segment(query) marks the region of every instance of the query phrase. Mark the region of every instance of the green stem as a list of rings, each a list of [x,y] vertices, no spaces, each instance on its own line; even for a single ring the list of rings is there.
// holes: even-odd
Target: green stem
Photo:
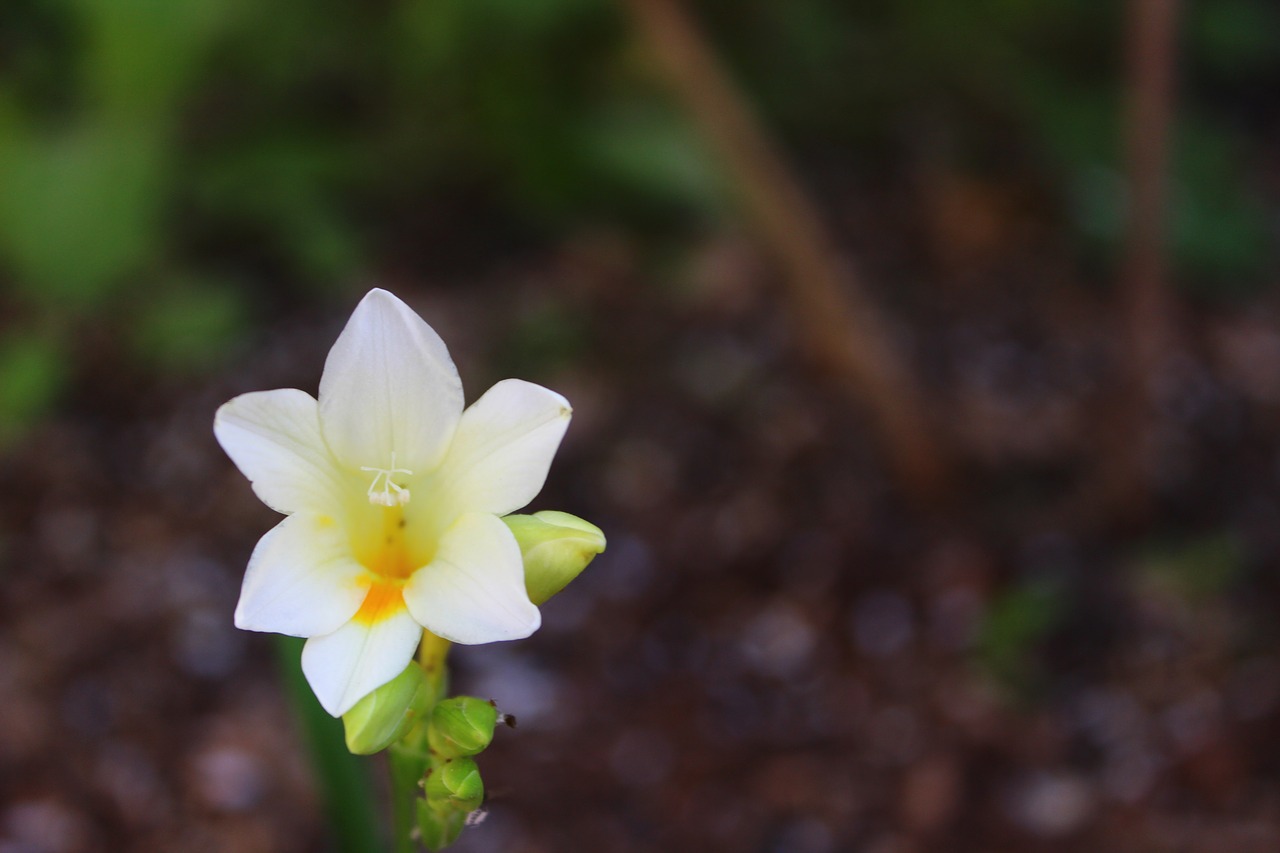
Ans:
[[[419,648],[418,660],[424,671],[431,689],[431,705],[424,711],[421,723],[399,742],[388,748],[388,758],[392,784],[394,847],[395,853],[412,853],[416,849],[411,833],[416,825],[416,801],[421,795],[419,783],[425,775],[430,762],[430,754],[427,742],[427,729],[431,708],[444,697],[448,687],[448,671],[446,659],[451,643],[427,631],[424,635]]]
[[[446,658],[451,645],[450,641],[441,638],[429,631],[424,631],[418,654],[418,660],[427,676],[428,682],[433,688],[433,704],[443,698],[448,686],[448,672]]]
[[[404,742],[391,746],[387,752],[392,785],[393,832],[395,853],[414,853],[415,847],[412,834],[416,823],[416,800],[421,792],[417,782],[423,777],[427,763],[427,755]]]

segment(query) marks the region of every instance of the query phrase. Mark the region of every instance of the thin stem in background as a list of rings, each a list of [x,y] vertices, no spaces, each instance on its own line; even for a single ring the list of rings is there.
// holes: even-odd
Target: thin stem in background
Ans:
[[[1104,462],[1110,472],[1109,508],[1123,517],[1143,517],[1149,512],[1151,467],[1153,463],[1155,416],[1154,384],[1172,343],[1174,301],[1170,291],[1167,246],[1168,177],[1170,170],[1170,142],[1174,113],[1178,0],[1129,0],[1126,46],[1126,174],[1129,197],[1127,233],[1119,286],[1123,308],[1124,364],[1120,373],[1117,440]]]
[[[347,751],[342,722],[328,715],[316,700],[302,673],[299,661],[304,639],[275,635],[273,644],[279,672],[310,755],[322,796],[325,814],[331,826],[335,848],[343,853],[385,853],[381,841],[384,835],[370,781],[368,763]]]
[[[671,87],[719,158],[739,195],[744,213],[784,269],[788,300],[802,340],[816,361],[862,399],[872,413],[879,436],[906,491],[921,500],[934,501],[950,492],[950,474],[939,444],[928,423],[917,382],[887,333],[888,324],[842,259],[823,221],[776,151],[755,116],[678,0],[626,0],[638,29],[658,63],[665,68]]]

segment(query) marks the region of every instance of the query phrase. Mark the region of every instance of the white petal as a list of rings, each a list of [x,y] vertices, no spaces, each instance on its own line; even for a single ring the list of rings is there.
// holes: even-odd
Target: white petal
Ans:
[[[395,467],[408,469],[420,475],[432,469],[441,457],[458,422],[463,403],[461,380],[442,340],[419,316],[392,294],[375,288],[362,299],[328,356],[320,384],[319,411],[324,437],[338,458],[351,467],[390,468],[395,453]]]
[[[346,536],[339,525],[331,519],[307,513],[297,513],[286,518],[261,538],[251,555],[235,613],[235,625],[241,629],[273,632],[302,637],[309,637],[330,633],[349,620],[359,609],[367,592],[367,585],[358,582],[366,570],[351,557]]]
[[[257,496],[271,508],[284,514],[306,509],[332,513],[340,500],[339,473],[334,459],[321,435],[316,399],[295,388],[243,394],[222,405],[215,414],[214,433],[221,446],[251,483]]]
[[[540,625],[540,612],[530,601],[525,588],[520,550],[511,532],[501,520],[492,515],[473,513],[462,516],[445,532],[433,561],[413,574],[404,589],[405,601],[414,618],[433,633],[457,643],[475,644],[524,638],[533,633]]]
[[[543,387],[521,380],[507,379],[496,384],[464,412],[445,460],[430,487],[440,500],[440,511],[477,512],[505,515],[527,505],[542,488],[554,456],[568,426],[572,410],[564,397]]]
[[[304,646],[301,660],[303,672],[324,709],[335,717],[342,715],[367,694],[399,675],[413,657],[422,635],[422,628],[402,607],[398,613],[370,624],[352,620],[328,635],[310,638]]]

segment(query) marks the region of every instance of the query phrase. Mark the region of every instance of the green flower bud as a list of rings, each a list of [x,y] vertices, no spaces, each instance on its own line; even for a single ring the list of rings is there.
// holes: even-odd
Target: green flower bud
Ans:
[[[555,595],[582,572],[595,556],[605,550],[606,542],[603,532],[596,526],[568,513],[553,511],[544,511],[529,515],[510,515],[503,518],[514,534],[521,549],[524,563],[526,589],[532,602],[539,605]]]
[[[484,750],[492,740],[497,719],[497,711],[494,703],[474,697],[458,696],[439,701],[433,709],[428,734],[428,743],[432,750],[442,758],[474,755]]]
[[[446,805],[464,813],[470,812],[479,807],[484,798],[484,785],[477,766],[474,760],[464,756],[447,760],[433,768],[426,777],[425,790],[427,800],[438,806]]]
[[[364,697],[343,716],[346,744],[351,753],[363,755],[372,754],[382,750],[402,738],[427,710],[431,697],[431,690],[424,672],[417,663],[411,662],[401,674]]]
[[[448,807],[442,808],[425,799],[418,799],[416,804],[417,816],[417,824],[423,845],[430,851],[438,851],[452,844],[457,838],[465,824],[465,813]]]

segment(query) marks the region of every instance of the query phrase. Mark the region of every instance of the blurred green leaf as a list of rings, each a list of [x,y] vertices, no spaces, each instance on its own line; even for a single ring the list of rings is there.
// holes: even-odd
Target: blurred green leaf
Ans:
[[[188,88],[209,43],[218,34],[229,12],[237,5],[236,0],[75,0],[84,17],[83,24],[88,34],[88,48],[83,55],[82,75],[101,115],[138,120],[167,115]]]
[[[1219,532],[1183,541],[1157,543],[1150,546],[1139,556],[1138,562],[1140,569],[1147,579],[1157,582],[1191,601],[1201,601],[1221,596],[1244,574],[1246,567],[1246,549],[1239,537],[1229,532]]]
[[[604,185],[626,193],[631,200],[676,204],[704,215],[723,213],[726,199],[721,174],[696,133],[686,118],[669,110],[636,103],[627,109],[611,109],[597,116],[584,128],[579,141],[583,160],[593,166]]]
[[[685,116],[673,107],[620,7],[604,0],[424,0],[371,6],[331,0],[281,0],[268,6],[233,0],[37,0],[0,11],[6,62],[0,85],[0,258],[5,276],[32,301],[83,315],[157,267],[200,270],[215,253],[218,265],[315,284],[347,280],[371,262],[368,245],[389,234],[399,252],[423,200],[456,197],[547,231],[610,217],[672,230],[722,215],[730,189]],[[698,4],[698,21],[775,134],[799,162],[851,162],[854,179],[904,167],[1003,169],[1027,139],[1040,141],[1048,181],[1057,181],[1083,244],[1100,255],[1116,250],[1124,233],[1124,190],[1119,171],[1122,8],[1114,4],[1004,0],[839,3],[832,0],[798,0],[789,4]],[[1280,43],[1268,38],[1280,13],[1267,0],[1224,0],[1187,9],[1188,69],[1209,68],[1212,86],[1238,86],[1221,104],[1192,86],[1182,92],[1170,226],[1179,281],[1206,292],[1235,292],[1257,284],[1270,250],[1270,201],[1247,180],[1252,153],[1233,124],[1280,57]]]
[[[10,444],[47,415],[65,383],[69,370],[65,353],[57,340],[51,336],[28,333],[11,333],[0,338],[0,448]]]
[[[64,310],[82,310],[102,302],[114,284],[160,250],[159,216],[167,175],[167,152],[160,138],[144,130],[117,126],[82,126],[55,137],[39,137],[16,122],[0,123],[0,251],[12,265],[19,285],[33,299]]]
[[[324,803],[324,813],[331,827],[335,848],[342,853],[382,853],[385,849],[383,828],[379,819],[369,775],[369,766],[363,759],[347,752],[342,722],[326,713],[315,698],[301,670],[299,662],[304,639],[277,635],[272,637],[277,663],[304,742],[308,748]]]
[[[1246,177],[1250,161],[1240,139],[1230,130],[1184,107],[1172,132],[1174,153],[1170,179],[1169,238],[1177,282],[1203,294],[1222,293],[1237,294],[1257,287],[1269,247],[1267,206]],[[1086,238],[1096,241],[1098,249],[1112,256],[1120,248],[1127,229],[1127,188],[1121,166],[1121,106],[1114,92],[1099,90],[1052,90],[1052,82],[1035,97],[1041,136],[1062,173],[1075,225]]]
[[[248,324],[248,312],[240,292],[226,285],[215,282],[186,279],[168,283],[139,308],[133,330],[135,349],[148,364],[166,372],[183,373],[207,369],[225,358],[228,349],[241,339]]]
[[[607,7],[607,3],[602,0],[541,0],[535,3],[524,0],[463,0],[462,5],[485,26],[505,29],[523,39],[531,40],[544,38],[585,11],[592,11]]]
[[[545,375],[571,362],[583,352],[589,339],[590,325],[588,319],[557,300],[549,299],[520,311],[515,326],[503,339],[504,343],[497,360],[502,369],[513,374],[530,375]]]
[[[290,259],[309,281],[330,281],[352,275],[363,259],[363,251],[352,223],[341,215],[333,200],[343,188],[357,182],[356,164],[351,150],[339,139],[311,139],[300,133],[289,134],[273,131],[271,135],[226,150],[218,156],[201,162],[199,174],[194,177],[194,195],[206,212],[213,216],[252,225],[261,230]]]
[[[1033,580],[1021,583],[999,594],[992,602],[980,626],[977,647],[977,659],[993,675],[1014,689],[1025,689],[1032,674],[1032,657],[1038,646],[1060,621],[1064,612],[1064,602],[1059,584],[1046,580]]]
[[[1219,73],[1231,77],[1243,77],[1280,58],[1280,43],[1275,36],[1280,30],[1280,12],[1271,0],[1216,0],[1211,3],[1188,4],[1187,13],[1189,18],[1188,35],[1195,53]]]
[[[1246,177],[1250,158],[1240,139],[1225,129],[1195,115],[1184,115],[1176,129],[1170,230],[1175,259],[1193,274],[1183,280],[1202,293],[1220,291],[1235,295],[1261,286],[1259,273],[1267,257],[1270,242],[1268,210],[1259,193]]]

